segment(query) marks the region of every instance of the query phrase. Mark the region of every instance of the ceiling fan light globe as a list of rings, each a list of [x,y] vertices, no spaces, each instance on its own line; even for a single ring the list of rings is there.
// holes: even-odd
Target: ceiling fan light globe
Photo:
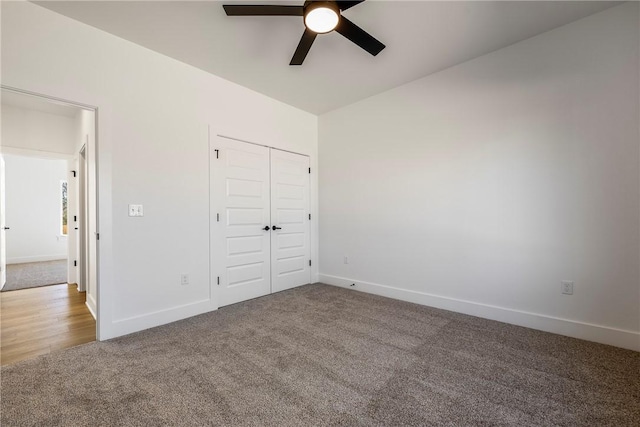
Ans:
[[[304,21],[307,28],[312,31],[320,34],[329,32],[335,29],[339,21],[339,16],[336,11],[328,7],[318,7],[309,11],[305,16]]]

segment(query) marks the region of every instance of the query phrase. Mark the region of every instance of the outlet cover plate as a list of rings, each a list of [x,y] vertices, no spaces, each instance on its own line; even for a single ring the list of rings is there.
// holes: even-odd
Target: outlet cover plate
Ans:
[[[569,295],[573,295],[574,287],[574,282],[572,281],[562,281],[561,284],[561,290],[562,294]]]

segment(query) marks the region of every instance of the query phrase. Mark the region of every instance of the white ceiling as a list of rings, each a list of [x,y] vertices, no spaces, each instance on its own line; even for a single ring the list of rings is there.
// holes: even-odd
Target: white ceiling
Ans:
[[[12,106],[29,110],[33,110],[72,118],[81,110],[80,108],[34,96],[19,93],[3,89],[0,95],[1,105]]]
[[[253,4],[302,4],[303,1],[232,1],[44,1],[37,4],[204,70],[314,114],[320,114],[360,100],[598,12],[620,3],[605,1],[383,1],[369,0],[346,11],[344,15],[388,46],[375,58],[337,33],[319,35],[303,65],[297,67],[288,65],[304,29],[301,17],[227,17],[222,8],[222,3]]]

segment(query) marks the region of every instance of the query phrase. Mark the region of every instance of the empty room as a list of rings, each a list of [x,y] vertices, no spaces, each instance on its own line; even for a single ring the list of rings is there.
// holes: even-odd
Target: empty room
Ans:
[[[72,203],[79,219],[75,252],[92,260],[74,265],[67,255],[68,281],[87,293],[85,309],[95,317],[95,341],[64,348],[49,344],[46,351],[5,353],[5,342],[29,341],[22,323],[38,316],[32,312],[7,320],[18,290],[0,293],[1,422],[2,426],[233,425],[471,426],[476,425],[636,426],[640,424],[640,3],[629,1],[26,1],[1,1],[1,97],[24,97],[92,114],[66,154],[67,177],[91,175],[75,187],[87,200]],[[31,191],[3,189],[0,199],[0,263],[4,287],[7,241],[11,247],[10,201]],[[16,148],[11,146],[3,125],[0,153],[14,177]],[[72,327],[53,318],[50,327],[71,332]],[[84,171],[84,143],[91,144]]]

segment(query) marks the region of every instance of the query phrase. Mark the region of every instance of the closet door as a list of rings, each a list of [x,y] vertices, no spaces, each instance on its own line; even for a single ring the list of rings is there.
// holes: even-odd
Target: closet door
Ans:
[[[211,283],[220,307],[265,295],[271,293],[270,258],[270,245],[271,231],[264,230],[270,223],[270,203],[269,148],[216,136],[211,145],[210,159],[211,169]]]
[[[309,157],[275,149],[271,149],[271,216],[273,229],[271,239],[271,267],[272,291],[275,292],[310,283],[311,272],[310,265],[310,188]]]

